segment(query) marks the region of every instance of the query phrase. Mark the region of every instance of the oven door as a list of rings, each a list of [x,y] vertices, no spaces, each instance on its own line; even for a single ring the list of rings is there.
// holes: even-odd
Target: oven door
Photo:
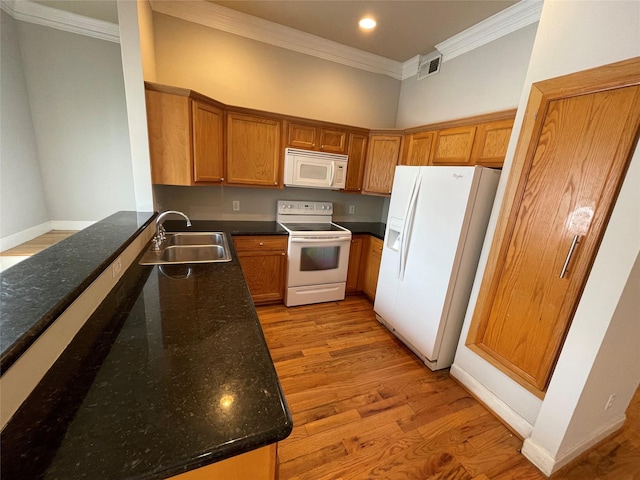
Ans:
[[[288,270],[288,287],[302,286],[346,282],[351,236],[340,235],[342,236],[290,236],[289,241]]]

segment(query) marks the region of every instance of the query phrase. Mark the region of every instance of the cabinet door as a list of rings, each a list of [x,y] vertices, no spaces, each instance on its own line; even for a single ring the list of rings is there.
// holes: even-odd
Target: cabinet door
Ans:
[[[353,235],[352,238],[350,248],[348,270],[346,284],[346,293],[353,293],[359,291],[361,287],[360,275],[361,269],[361,264],[363,250],[363,246],[366,236],[362,235]]]
[[[281,150],[280,152],[281,122],[274,118],[250,115],[234,112],[227,112],[227,157],[226,166],[227,178],[226,183],[241,185],[279,186]]]
[[[431,161],[431,165],[470,165],[471,153],[476,130],[476,126],[468,126],[439,130],[435,142],[433,154]]]
[[[363,188],[363,192],[373,194],[390,195],[392,188],[395,169],[398,162],[402,138],[400,135],[374,135],[370,135]]]
[[[478,125],[471,156],[471,164],[497,168],[501,168],[503,164],[510,138],[514,119],[500,121],[482,124]]]
[[[222,109],[202,102],[192,101],[193,137],[194,182],[220,182],[224,180],[224,141],[223,130],[224,118]]]
[[[405,137],[405,145],[404,145],[402,158],[400,163],[401,165],[416,166],[425,166],[429,164],[432,153],[434,141],[437,135],[437,131],[433,131],[429,132],[423,132],[410,134]]]
[[[366,263],[363,276],[363,291],[370,300],[374,300],[377,287],[383,245],[383,241],[377,238],[369,236],[368,239],[368,245]]]
[[[145,90],[151,165],[152,184],[183,185],[192,185],[191,131],[189,118],[190,114],[189,97],[150,90]]]
[[[337,129],[321,127],[320,130],[320,144],[319,149],[325,152],[343,154],[347,153],[347,133],[343,130],[337,130]]]
[[[284,300],[284,291],[286,284],[287,236],[235,236],[233,239],[244,276],[255,304],[277,303]]]
[[[344,191],[359,192],[362,190],[362,184],[364,172],[367,148],[367,143],[368,137],[365,135],[351,133],[349,139],[347,175]]]
[[[503,227],[497,231],[483,280],[467,343],[471,348],[538,396],[543,396],[602,237],[640,130],[640,86],[607,89],[591,87],[595,93],[585,92],[581,79],[571,83],[565,77],[533,85],[527,112],[539,112],[537,121],[531,113],[525,120],[521,138],[498,224]],[[598,85],[603,73],[590,79]]]
[[[307,149],[311,150],[316,149],[318,139],[317,138],[318,131],[316,127],[312,125],[299,124],[287,122],[286,129],[287,127],[287,146],[289,147]]]

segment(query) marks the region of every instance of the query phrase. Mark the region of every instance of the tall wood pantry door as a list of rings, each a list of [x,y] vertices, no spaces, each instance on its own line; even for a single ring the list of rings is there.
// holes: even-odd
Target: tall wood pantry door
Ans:
[[[522,136],[530,135],[530,144],[518,146],[512,174],[519,174],[517,178],[510,177],[504,202],[511,201],[510,211],[503,208],[499,222],[506,227],[496,235],[474,314],[467,345],[538,396],[543,396],[591,268],[637,140],[640,124],[640,69],[636,63],[634,76],[624,85],[598,87],[596,78],[592,92],[585,92],[581,79],[575,78],[575,93],[568,79],[540,86],[541,90],[532,92],[527,113],[531,118],[523,124]],[[516,165],[519,154],[524,158],[522,165]]]

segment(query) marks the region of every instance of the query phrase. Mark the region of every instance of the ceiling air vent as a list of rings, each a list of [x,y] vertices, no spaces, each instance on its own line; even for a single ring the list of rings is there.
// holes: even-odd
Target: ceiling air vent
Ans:
[[[432,75],[436,74],[440,71],[440,67],[442,59],[442,55],[438,52],[433,52],[432,54],[426,55],[422,55],[419,62],[417,79],[420,80]]]

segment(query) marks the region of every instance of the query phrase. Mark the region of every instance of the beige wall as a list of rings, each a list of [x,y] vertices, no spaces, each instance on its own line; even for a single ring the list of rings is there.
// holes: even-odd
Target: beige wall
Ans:
[[[402,81],[396,125],[397,128],[405,128],[508,109],[517,107],[524,82],[537,27],[535,23],[443,63],[438,74],[419,80],[414,76]]]
[[[144,81],[157,82],[156,69],[155,44],[153,26],[153,14],[151,6],[148,0],[139,0],[137,4],[140,44],[140,49]]]
[[[153,12],[157,82],[189,88],[227,104],[369,128],[389,128],[394,126],[401,82],[386,76],[367,72],[252,40]]]

